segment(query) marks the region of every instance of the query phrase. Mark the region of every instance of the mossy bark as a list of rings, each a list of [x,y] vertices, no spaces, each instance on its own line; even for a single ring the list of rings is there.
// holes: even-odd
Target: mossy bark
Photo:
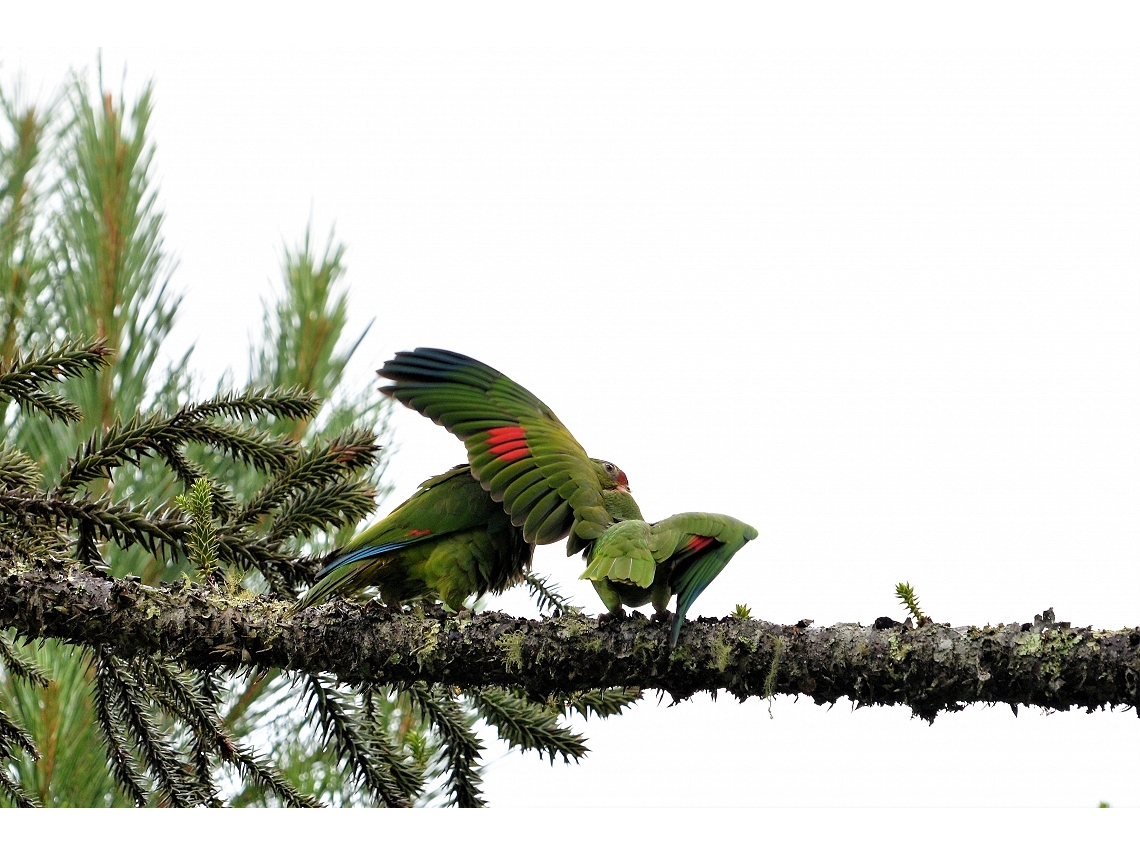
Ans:
[[[290,615],[288,602],[227,593],[223,588],[182,582],[153,589],[131,579],[114,579],[60,558],[22,556],[0,548],[0,626],[13,627],[29,638],[55,638],[113,650],[122,657],[159,653],[196,668],[271,668],[330,673],[349,683],[407,683],[419,681],[465,688],[493,685],[521,687],[539,697],[555,692],[629,685],[663,691],[678,699],[700,692],[726,690],[738,698],[799,693],[823,704],[846,697],[861,705],[905,704],[926,720],[969,703],[1003,703],[1059,710],[1123,705],[1140,709],[1140,628],[1100,631],[1056,622],[1050,609],[1030,622],[956,628],[931,622],[915,629],[884,618],[872,625],[788,626],[731,617],[686,622],[676,649],[667,648],[668,627],[637,615],[603,624],[574,613],[532,621],[494,612],[458,617],[430,604],[403,611],[372,602],[363,606],[337,601]]]

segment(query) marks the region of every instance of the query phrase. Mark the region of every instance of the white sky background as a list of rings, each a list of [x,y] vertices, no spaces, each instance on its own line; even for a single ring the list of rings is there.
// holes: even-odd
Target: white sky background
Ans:
[[[549,403],[589,452],[622,465],[647,518],[698,509],[736,515],[761,531],[698,600],[690,615],[725,615],[739,602],[767,621],[863,622],[905,614],[893,596],[895,582],[910,580],[929,614],[954,626],[1029,620],[1051,605],[1060,619],[1104,629],[1140,624],[1140,57],[1135,50],[990,45],[976,50],[898,41],[891,47],[746,47],[576,48],[257,50],[104,49],[104,76],[117,93],[125,64],[128,96],[154,78],[156,161],[167,246],[180,261],[172,283],[184,296],[171,355],[195,343],[194,369],[209,389],[224,369],[244,376],[263,301],[275,293],[282,246],[297,244],[311,213],[320,244],[333,223],[345,243],[354,330],[376,320],[352,367],[362,386],[394,351],[428,344],[465,352],[501,370]],[[902,709],[816,708],[808,699],[739,703],[725,695],[670,706],[651,697],[623,717],[580,724],[593,753],[569,768],[487,748],[486,793],[493,806],[527,805],[1140,805],[1140,735],[1135,712],[1065,713],[974,708],[924,724]],[[460,443],[416,413],[399,411],[389,509],[426,478],[464,459]],[[47,98],[73,67],[94,67],[95,49],[7,49],[0,52],[5,91],[22,72],[26,93]],[[560,545],[539,549],[536,565],[591,613],[602,606]],[[534,612],[521,592],[490,603],[514,613]]]

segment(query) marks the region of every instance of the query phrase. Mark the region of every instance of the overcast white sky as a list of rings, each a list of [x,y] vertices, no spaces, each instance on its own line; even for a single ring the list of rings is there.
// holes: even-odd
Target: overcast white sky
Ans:
[[[105,79],[133,95],[148,78],[156,82],[155,140],[167,246],[181,262],[172,283],[185,296],[171,354],[195,343],[194,369],[208,386],[228,367],[242,376],[263,301],[273,293],[282,246],[298,241],[311,214],[320,240],[334,224],[345,243],[354,329],[376,320],[352,367],[362,385],[392,352],[427,344],[465,352],[505,372],[549,403],[590,453],[622,465],[648,518],[697,509],[733,514],[761,531],[696,603],[690,615],[725,615],[739,602],[769,621],[870,622],[880,615],[905,616],[892,595],[895,582],[910,580],[933,618],[959,625],[1025,621],[1052,605],[1059,620],[1106,629],[1140,624],[1140,55],[1120,48],[1036,46],[983,31],[979,49],[954,48],[946,39],[853,39],[784,46],[766,30],[750,48],[743,18],[726,49],[625,46],[466,47],[298,49],[104,49]],[[1060,714],[975,708],[924,725],[903,709],[817,708],[808,699],[739,703],[724,696],[671,706],[651,698],[620,719],[582,724],[593,752],[580,766],[562,767],[488,747],[487,794],[493,805],[1096,805],[1140,805],[1140,732],[1135,713]],[[460,443],[410,410],[397,413],[392,505],[420,481],[463,459]],[[0,49],[4,90],[22,73],[26,93],[49,98],[70,68],[94,67],[95,49]],[[557,545],[539,549],[537,566],[591,613],[602,606]],[[523,594],[508,594],[491,606],[532,612]]]

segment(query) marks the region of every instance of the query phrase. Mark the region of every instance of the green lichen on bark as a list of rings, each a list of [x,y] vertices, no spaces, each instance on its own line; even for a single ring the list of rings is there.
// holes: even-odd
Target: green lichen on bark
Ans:
[[[122,656],[159,653],[196,668],[280,668],[311,673],[330,673],[349,683],[427,683],[468,689],[496,685],[522,689],[531,697],[620,686],[662,690],[678,700],[702,691],[727,691],[739,698],[802,693],[818,703],[833,703],[845,697],[860,705],[906,705],[926,720],[969,703],[1003,703],[1056,709],[1137,706],[1140,668],[1140,628],[1107,632],[1059,624],[1049,609],[1030,623],[975,627],[838,624],[832,627],[788,626],[731,617],[687,622],[680,646],[669,651],[666,626],[636,615],[602,624],[574,613],[530,621],[491,611],[461,620],[431,604],[405,612],[374,601],[361,606],[339,600],[290,616],[287,603],[274,599],[233,597],[217,586],[179,583],[153,588],[132,581],[102,577],[58,558],[35,557],[18,563],[10,553],[0,553],[0,623],[31,637],[53,637],[116,650]]]
[[[496,646],[503,650],[505,666],[508,671],[521,671],[523,667],[522,646],[525,636],[522,632],[505,633],[496,642]]]

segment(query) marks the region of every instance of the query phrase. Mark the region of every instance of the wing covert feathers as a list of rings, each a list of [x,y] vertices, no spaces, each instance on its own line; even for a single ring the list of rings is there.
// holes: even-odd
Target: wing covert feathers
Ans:
[[[622,582],[644,588],[650,587],[654,580],[656,565],[652,551],[652,532],[649,523],[637,520],[628,520],[616,523],[604,531],[596,541],[590,562],[580,578],[598,581],[605,579],[614,582]]]
[[[377,373],[393,383],[379,390],[433,420],[464,442],[473,475],[495,500],[502,502],[513,523],[522,527],[527,543],[549,544],[567,536],[578,520],[589,520],[604,526],[613,522],[602,502],[602,484],[583,448],[542,401],[495,369],[461,354],[430,347],[397,353]]]

